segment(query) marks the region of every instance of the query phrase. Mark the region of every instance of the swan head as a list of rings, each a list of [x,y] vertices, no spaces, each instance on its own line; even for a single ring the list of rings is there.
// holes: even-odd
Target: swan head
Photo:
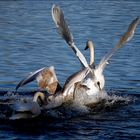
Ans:
[[[103,74],[102,71],[98,70],[100,69],[95,69],[94,72],[95,80],[94,78],[94,82],[95,88],[96,86],[99,90],[103,90],[105,85],[105,79]]]
[[[89,39],[86,43],[86,46],[84,50],[88,50],[87,49],[92,47],[93,49],[93,42],[90,40]]]

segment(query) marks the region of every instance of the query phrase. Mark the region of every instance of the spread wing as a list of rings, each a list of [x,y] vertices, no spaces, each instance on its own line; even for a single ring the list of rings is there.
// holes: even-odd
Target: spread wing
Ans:
[[[72,49],[76,55],[83,67],[88,67],[88,64],[85,58],[78,48],[75,46],[73,39],[73,37],[66,22],[64,18],[64,15],[62,11],[59,6],[53,5],[52,10],[52,17],[57,28],[59,33],[62,37]]]
[[[21,87],[35,80],[36,80],[37,77],[40,73],[42,71],[47,68],[42,68],[36,71],[31,73],[17,84],[15,91],[16,89],[16,91]]]
[[[134,33],[139,21],[139,17],[138,17],[132,21],[127,30],[122,36],[116,46],[102,58],[98,66],[98,68],[102,69],[103,71],[105,67],[108,62],[108,61],[114,53],[126,43],[134,36]]]
[[[48,68],[42,68],[34,72],[33,72],[27,76],[27,77],[20,81],[16,87],[16,92],[18,89],[19,88],[35,80],[36,80],[40,88],[44,89],[48,86],[51,86],[51,88],[54,88],[54,85],[56,88],[58,84],[59,85],[54,69],[54,67],[52,66]]]

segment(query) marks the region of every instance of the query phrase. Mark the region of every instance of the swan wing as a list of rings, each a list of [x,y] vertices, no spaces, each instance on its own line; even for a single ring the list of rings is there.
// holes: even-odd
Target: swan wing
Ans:
[[[86,68],[83,69],[73,74],[69,77],[67,79],[62,90],[63,94],[66,95],[67,95],[68,90],[73,86],[74,86],[74,84],[81,81],[91,72],[90,69]]]
[[[45,69],[47,68],[42,68],[38,70],[36,70],[36,71],[31,73],[25,78],[18,83],[15,90],[17,91],[19,87],[21,87],[27,84],[28,83],[32,82],[32,81],[36,80],[37,76]]]
[[[108,62],[108,61],[114,53],[126,43],[134,36],[134,32],[137,26],[139,21],[139,17],[138,17],[134,19],[129,26],[126,32],[124,33],[115,47],[102,58],[98,66],[98,68],[102,69],[103,71],[105,67]]]
[[[83,67],[88,67],[88,64],[84,56],[76,46],[74,43],[72,33],[71,33],[67,24],[64,18],[64,15],[62,11],[59,6],[53,5],[52,8],[52,17],[55,24],[57,28],[59,33],[62,37],[72,49],[78,58]]]

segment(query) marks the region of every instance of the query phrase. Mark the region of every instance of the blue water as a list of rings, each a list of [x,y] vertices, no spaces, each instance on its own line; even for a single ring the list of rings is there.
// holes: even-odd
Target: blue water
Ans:
[[[66,77],[80,69],[80,65],[78,61],[71,50],[61,38],[56,31],[56,29],[51,16],[51,10],[52,4],[56,4],[60,5],[64,12],[67,21],[73,34],[75,43],[85,56],[89,60],[89,52],[84,51],[85,44],[88,39],[92,39],[95,46],[95,63],[98,64],[100,60],[117,42],[122,34],[126,31],[129,24],[135,17],[140,16],[140,1],[136,0],[128,0],[130,1],[121,0],[103,1],[105,0],[65,1],[59,1],[55,0],[49,1],[36,1],[14,0],[1,0],[0,3],[0,91],[12,91],[20,80],[31,72],[43,67],[55,66],[56,73],[61,84],[63,84],[66,79]],[[0,139],[50,139],[74,139],[78,140],[91,139],[140,139],[140,67],[140,52],[139,48],[140,42],[140,23],[137,28],[133,39],[121,49],[111,58],[110,63],[106,68],[105,72],[106,84],[106,90],[111,93],[124,95],[125,96],[131,96],[135,102],[117,107],[110,108],[104,111],[93,113],[92,114],[64,120],[41,121],[41,120],[22,122],[0,122]],[[37,88],[36,82],[34,82],[20,89],[22,91],[32,90]]]

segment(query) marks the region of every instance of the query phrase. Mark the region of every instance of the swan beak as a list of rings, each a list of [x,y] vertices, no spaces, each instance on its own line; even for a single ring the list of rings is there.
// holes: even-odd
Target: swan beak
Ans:
[[[101,91],[101,89],[100,82],[97,82],[97,85],[100,91]]]
[[[87,50],[88,49],[88,45],[87,44],[84,50]]]
[[[86,46],[84,50],[87,50],[89,48],[88,43],[88,42],[87,40]]]

